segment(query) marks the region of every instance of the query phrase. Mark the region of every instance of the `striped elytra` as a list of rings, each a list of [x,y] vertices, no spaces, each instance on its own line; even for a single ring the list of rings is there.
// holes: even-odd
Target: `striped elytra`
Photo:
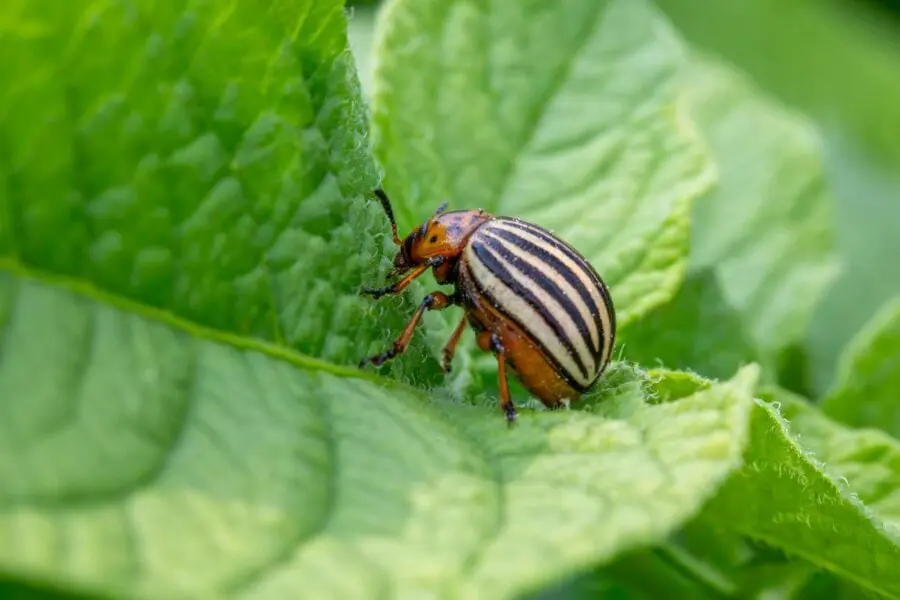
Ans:
[[[527,390],[550,408],[559,408],[578,398],[599,378],[611,359],[616,333],[616,316],[609,290],[592,265],[570,245],[539,226],[514,218],[494,216],[479,210],[445,212],[443,204],[428,221],[413,230],[404,240],[399,239],[389,200],[381,189],[375,191],[390,221],[394,241],[399,247],[390,276],[405,275],[391,286],[363,290],[374,297],[400,293],[413,280],[431,268],[438,283],[455,285],[451,295],[438,292],[427,294],[397,340],[386,351],[361,361],[380,365],[404,352],[424,312],[460,306],[464,314],[443,350],[442,368],[449,372],[454,352],[467,324],[473,328],[478,346],[497,358],[500,405],[510,423],[516,418],[515,404],[511,400],[506,375],[508,367]]]
[[[542,228],[517,219],[498,217],[476,228],[463,252],[460,279],[472,285],[477,294],[484,296],[493,306],[518,325],[545,353],[572,387],[582,392],[592,385],[608,363],[612,349],[615,321],[608,290],[596,272],[586,260],[572,248]]]

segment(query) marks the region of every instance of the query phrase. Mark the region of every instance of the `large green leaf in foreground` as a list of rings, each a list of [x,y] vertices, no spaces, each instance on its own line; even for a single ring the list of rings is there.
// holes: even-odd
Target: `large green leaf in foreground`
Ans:
[[[498,409],[458,405],[339,365],[381,345],[402,317],[402,301],[370,305],[355,296],[356,288],[385,256],[372,234],[386,231],[382,214],[360,198],[375,181],[355,78],[346,55],[340,4],[333,2],[203,2],[184,7],[170,0],[150,4],[55,3],[54,12],[22,1],[1,5],[0,82],[0,122],[4,152],[0,159],[0,567],[3,579],[119,597],[369,598],[373,595],[507,598],[634,549],[659,543],[707,504],[709,515],[891,594],[897,590],[896,542],[801,452],[776,414],[753,402],[755,367],[720,385],[678,373],[648,374],[618,363],[581,410],[537,414],[523,409],[519,426],[508,430]],[[652,155],[645,164],[623,149],[611,163],[633,167],[650,187],[633,220],[622,219],[618,288],[638,294],[640,280],[664,289],[682,276],[685,208],[704,180],[707,163],[686,161],[697,144],[674,117],[667,84],[644,105],[627,101],[643,94],[619,70],[654,66],[640,85],[674,81],[678,47],[644,4],[581,5],[597,14],[602,40],[582,21],[585,48],[603,52],[573,56],[571,80],[558,104],[580,99],[580,82],[596,81],[597,56],[628,54],[635,63],[600,77],[629,125],[615,142],[638,139]],[[533,150],[573,123],[544,116],[524,143],[519,114],[492,103],[517,140]],[[407,355],[408,375],[427,376],[420,351]],[[802,529],[790,517],[795,506],[817,527]],[[467,18],[473,7],[458,1],[445,10]],[[541,154],[516,155],[537,170]],[[573,228],[573,242],[590,245],[591,237]],[[643,310],[622,292],[625,313]],[[593,147],[569,155],[581,166]]]
[[[848,595],[830,589],[813,597],[858,598],[853,585],[892,598],[900,597],[900,535],[898,531],[900,464],[900,442],[879,431],[849,429],[827,418],[807,401],[778,388],[765,387],[751,410],[749,438],[740,469],[735,470],[700,514],[673,536],[653,549],[621,554],[614,562],[564,588],[561,598],[595,598],[578,590],[590,581],[614,581],[627,585],[630,594],[653,599],[668,590],[683,589],[685,597],[805,598],[793,595],[805,584],[819,585],[809,578],[816,569],[832,573],[825,580],[846,589]],[[673,402],[707,388],[711,383],[688,373],[651,370],[650,377],[658,382],[651,388],[658,402]]]
[[[640,544],[653,543],[695,512],[740,459],[755,373],[750,369],[734,380],[670,404],[646,405],[642,373],[621,367],[596,400],[604,413],[574,412],[522,416],[518,427],[509,431],[498,410],[428,402],[422,394],[278,350],[223,336],[107,298],[81,285],[78,293],[8,273],[0,275],[0,321],[5,352],[0,369],[0,397],[4,397],[0,446],[0,571],[112,593],[196,597],[214,592],[247,598],[278,598],[307,593],[322,597],[368,598],[379,591],[403,598],[417,591],[451,590],[459,597],[500,598]]]
[[[357,201],[373,181],[355,79],[347,67],[339,6],[335,3],[205,3],[188,14],[160,1],[149,5],[59,5],[56,13],[25,4],[4,4],[2,81],[21,81],[0,91],[4,138],[0,275],[0,571],[7,577],[118,596],[279,598],[307,591],[318,596],[369,597],[373,591],[402,596],[424,591],[505,597],[633,547],[656,542],[697,510],[741,459],[754,372],[669,406],[647,405],[642,374],[622,367],[593,400],[606,400],[604,415],[576,411],[536,415],[523,411],[520,426],[509,431],[497,409],[435,403],[421,393],[295,354],[289,345],[341,362],[377,339],[402,313],[394,302],[375,305],[388,319],[371,319],[354,293],[364,271],[383,256],[371,233],[386,230],[378,210]]]
[[[610,284],[622,326],[671,297],[682,279],[689,235],[688,218],[692,202],[713,180],[712,166],[680,103],[686,54],[677,38],[645,0],[580,0],[564,3],[545,0],[529,3],[526,11],[515,1],[485,3],[468,0],[390,0],[381,11],[375,49],[377,62],[373,85],[373,133],[376,151],[385,168],[387,189],[397,200],[402,226],[413,227],[446,198],[453,208],[476,208],[528,219],[553,230],[585,254]]]

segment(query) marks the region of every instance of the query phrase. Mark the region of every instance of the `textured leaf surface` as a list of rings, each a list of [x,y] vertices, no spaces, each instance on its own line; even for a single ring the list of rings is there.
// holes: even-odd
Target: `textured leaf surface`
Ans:
[[[3,133],[0,186],[0,253],[28,267],[90,280],[101,288],[214,328],[263,338],[341,363],[355,364],[366,353],[386,343],[386,330],[402,326],[403,310],[374,307],[356,292],[378,266],[383,250],[372,234],[386,231],[382,213],[362,200],[378,179],[365,143],[366,123],[350,56],[346,53],[345,22],[339,2],[295,2],[206,2],[187,11],[182,3],[61,3],[51,10],[22,1],[0,6],[4,34],[0,40],[0,81],[16,83],[0,86],[0,129]],[[412,357],[422,357],[418,336]]]
[[[681,72],[686,58],[680,43],[645,0],[530,2],[526,11],[514,0],[486,3],[463,0],[391,0],[382,11],[377,38],[373,100],[375,149],[385,169],[387,190],[398,200],[401,224],[409,229],[428,216],[441,200],[449,200],[452,208],[478,208],[528,219],[553,230],[585,254],[610,284],[623,325],[672,296],[682,278],[688,238],[688,217],[693,199],[712,183],[712,166],[683,112]]]
[[[900,562],[900,528],[874,513],[867,501],[879,506],[889,520],[893,521],[896,503],[896,444],[847,430],[840,431],[808,404],[798,406],[798,399],[780,389],[775,397],[770,386],[760,399],[756,400],[751,415],[749,436],[741,468],[733,474],[703,511],[697,523],[687,526],[706,538],[698,545],[707,551],[724,542],[719,551],[737,542],[727,531],[761,541],[840,575],[868,590],[874,590],[891,597],[900,597],[900,572],[895,568]],[[654,370],[648,375],[661,380],[654,389],[660,401],[673,401],[711,386],[708,381],[687,373]],[[786,414],[800,418],[800,426],[795,431],[780,411],[783,402]],[[841,438],[852,444],[844,455],[839,447]],[[834,471],[828,459],[813,452],[824,450],[835,463]],[[724,552],[737,554],[732,546]],[[851,473],[856,479],[848,484]],[[867,471],[859,463],[872,467]],[[836,439],[826,439],[826,432]]]
[[[593,410],[522,416],[518,427],[509,431],[497,409],[431,402],[407,388],[381,386],[367,377],[280,351],[222,337],[155,314],[136,315],[130,306],[114,306],[88,288],[84,294],[5,273],[0,278],[0,310],[5,357],[0,366],[0,424],[0,569],[110,593],[159,596],[220,594],[250,598],[282,598],[304,592],[323,597],[366,598],[377,592],[397,597],[442,590],[456,597],[500,598],[638,545],[654,543],[694,512],[739,461],[756,371],[672,403],[652,406],[644,402],[646,376],[622,365],[594,400]]]
[[[411,597],[512,598],[594,565],[647,556],[721,491],[702,516],[772,543],[867,586],[897,596],[896,537],[878,519],[896,520],[894,445],[888,437],[847,430],[814,413],[789,412],[809,447],[835,464],[820,464],[796,444],[773,407],[752,402],[755,367],[720,385],[686,373],[642,371],[618,362],[578,410],[539,414],[523,409],[518,427],[508,431],[492,397],[482,406],[464,406],[338,365],[383,348],[411,309],[409,298],[372,304],[355,293],[385,270],[390,247],[381,210],[362,198],[377,181],[338,1],[59,3],[50,8],[16,0],[0,8],[0,241],[0,593],[20,593],[18,582],[111,597]],[[546,1],[529,4],[395,0],[383,22],[377,141],[406,227],[420,221],[444,195],[457,207],[477,206],[517,214],[554,228],[590,256],[612,284],[625,324],[668,300],[683,276],[691,202],[711,181],[711,169],[679,101],[685,59],[680,45],[646,2],[570,3],[567,12]],[[424,384],[438,381],[418,334],[411,352],[391,367],[394,376]],[[738,325],[707,339],[716,374],[730,375],[741,354],[720,353]],[[701,322],[720,298],[692,287]],[[755,324],[774,318],[768,312],[748,313]],[[761,573],[750,580],[778,582],[780,576]],[[657,564],[631,564],[633,576]]]
[[[869,597],[874,589],[888,597],[898,597],[897,566],[900,556],[897,521],[898,503],[898,442],[879,431],[852,430],[833,422],[802,398],[767,385],[752,409],[749,442],[745,449],[742,467],[734,473],[700,514],[654,550],[621,554],[616,562],[566,584],[557,598],[591,598],[596,596],[584,589],[595,583],[613,581],[626,585],[629,597],[654,598],[663,593],[656,585],[683,591],[684,597],[716,598],[729,596],[778,598]],[[655,403],[677,402],[713,385],[707,380],[692,374],[661,369],[649,371]],[[824,568],[826,588],[812,574]],[[861,592],[850,581],[869,591]]]
[[[850,490],[859,495],[859,499],[875,512],[877,516],[900,531],[900,441],[876,429],[855,429],[847,427],[831,419],[803,398],[781,389],[769,391],[768,397],[780,403],[784,417],[789,421],[791,430],[805,448],[809,449],[835,478],[844,478]]]
[[[795,440],[788,425],[775,406],[759,400],[752,411],[749,443],[744,458],[744,466],[731,477],[708,507],[706,513],[709,517],[739,533],[762,540],[791,554],[805,558],[818,566],[836,572],[865,588],[900,598],[900,535],[897,528],[888,526],[861,502],[855,490],[830,474],[825,466]]]
[[[835,383],[822,402],[823,409],[834,418],[848,425],[879,428],[900,438],[900,298],[895,298],[884,305],[857,335],[846,349],[841,359]]]

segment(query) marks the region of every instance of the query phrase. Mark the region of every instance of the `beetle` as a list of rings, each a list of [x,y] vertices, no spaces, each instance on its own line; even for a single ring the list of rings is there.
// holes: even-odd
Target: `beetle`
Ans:
[[[607,285],[587,260],[570,245],[539,226],[516,218],[492,215],[480,209],[447,211],[447,202],[440,204],[431,217],[400,240],[390,200],[381,187],[374,191],[390,223],[393,241],[399,247],[387,279],[403,276],[387,287],[361,289],[363,293],[375,299],[400,293],[430,268],[437,283],[455,287],[450,295],[436,290],[425,296],[396,340],[384,352],[362,359],[360,369],[371,363],[377,367],[404,353],[424,313],[459,305],[465,312],[442,350],[441,369],[449,374],[457,346],[467,324],[474,330],[478,348],[494,354],[498,363],[499,404],[510,424],[516,420],[516,407],[510,395],[506,370],[511,371],[527,390],[551,410],[566,406],[590,388],[609,364],[616,337],[616,319],[614,305]]]

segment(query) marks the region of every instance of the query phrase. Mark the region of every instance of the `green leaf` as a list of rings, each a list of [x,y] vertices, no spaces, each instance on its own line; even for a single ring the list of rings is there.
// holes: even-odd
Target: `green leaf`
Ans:
[[[728,523],[712,521],[704,516],[690,523],[678,533],[679,543],[674,547],[679,548],[695,562],[739,590],[742,597],[760,600],[793,600],[799,589],[803,587],[818,569],[806,560],[791,559],[776,549],[745,537],[728,528]]]
[[[366,353],[382,350],[402,324],[405,312],[358,297],[359,286],[370,282],[383,262],[383,243],[373,237],[387,230],[378,203],[367,204],[363,198],[377,182],[377,173],[366,143],[366,115],[346,45],[345,22],[340,1],[277,1],[262,8],[254,2],[206,2],[191,9],[171,0],[151,3],[61,3],[52,10],[29,3],[5,3],[0,9],[3,34],[0,38],[0,131],[4,131],[0,172],[0,254],[25,267],[92,281],[100,288],[214,328],[274,341],[342,364],[356,364]],[[394,372],[408,379],[425,377],[428,370],[397,362]],[[417,336],[411,357],[422,359],[422,336]]]
[[[721,173],[717,187],[696,201],[692,217],[693,230],[690,265],[692,270],[714,269],[725,300],[741,314],[747,333],[765,356],[774,353],[803,338],[819,301],[839,272],[833,232],[832,198],[824,175],[820,136],[806,117],[785,109],[767,98],[741,76],[708,58],[696,58],[692,72],[690,91],[692,113],[708,141]]]
[[[634,553],[622,557],[602,573],[636,592],[635,597],[650,600],[661,597],[692,598],[700,600],[734,596],[738,591],[734,584],[708,565],[696,560],[670,544],[664,544],[652,550]]]
[[[525,12],[516,0],[482,3],[465,0],[392,0],[383,9],[376,32],[373,92],[373,135],[376,153],[384,167],[386,189],[396,199],[402,227],[411,228],[426,218],[441,200],[448,199],[452,208],[477,208],[530,220],[554,231],[586,255],[610,285],[622,327],[672,296],[683,278],[691,202],[713,182],[713,167],[684,110],[682,72],[687,59],[681,43],[648,2],[631,0],[556,2],[531,2]]]
[[[809,580],[806,585],[793,596],[790,600],[872,600],[881,599],[886,596],[874,594],[870,591],[862,589],[851,582],[837,577],[830,573],[824,572],[816,572]]]
[[[706,516],[742,534],[780,548],[790,555],[802,557],[820,567],[835,572],[865,588],[894,597],[900,597],[900,573],[895,566],[900,563],[900,536],[895,528],[890,528],[860,501],[856,491],[831,475],[826,467],[795,439],[788,424],[779,412],[777,406],[760,400],[752,411],[749,442],[744,457],[744,466],[727,481],[705,511]]]
[[[800,593],[817,571],[812,565],[804,561],[787,562],[754,566],[749,566],[742,572],[739,580],[741,588],[746,593],[748,597],[760,600],[797,600]],[[835,597],[829,592],[823,599]]]
[[[871,319],[846,348],[840,362],[835,383],[822,402],[822,407],[829,415],[842,422],[853,426],[878,428],[900,438],[900,372],[900,296],[885,304]]]
[[[836,199],[836,231],[843,263],[843,272],[823,301],[813,320],[806,342],[806,351],[810,358],[810,372],[815,396],[820,397],[832,386],[840,357],[846,346],[879,308],[893,297],[900,295],[900,277],[895,276],[896,270],[885,257],[900,256],[900,238],[897,234],[897,224],[900,220],[900,171],[893,166],[885,167],[867,162],[862,152],[847,140],[831,135],[826,147],[827,168]]]
[[[680,570],[705,587],[716,598],[730,596],[760,600],[793,600],[798,590],[807,583],[817,568],[807,561],[788,556],[779,549],[740,534],[730,527],[730,523],[713,519],[703,511],[699,516],[683,526],[671,539],[669,543],[659,548],[659,554],[672,556],[671,563],[684,565]]]
[[[691,74],[689,96],[698,125],[708,140],[720,174],[717,186],[696,201],[692,215],[692,237],[688,279],[674,298],[622,333],[627,358],[648,363],[658,361],[670,368],[689,368],[709,377],[724,377],[743,362],[758,361],[771,366],[787,347],[802,342],[816,307],[838,273],[832,229],[831,200],[826,187],[817,136],[805,118],[789,112],[764,97],[738,75],[707,58],[696,57]]]
[[[835,479],[844,479],[848,488],[858,495],[860,500],[885,522],[900,528],[900,441],[878,430],[849,428],[831,419],[803,398],[778,388],[768,391],[767,396],[781,405],[782,414],[789,421],[791,431],[805,448],[811,451]]]
[[[735,0],[727,3],[714,0],[655,0],[657,4],[690,42],[735,64],[760,83],[767,91],[819,121],[852,137],[855,145],[864,147],[869,155],[893,167],[900,158],[900,142],[894,132],[900,130],[900,105],[895,100],[900,94],[900,72],[896,68],[900,55],[894,23],[877,8],[865,3],[824,2],[787,4],[773,0]]]
[[[757,356],[756,347],[745,330],[741,315],[725,299],[715,270],[707,269],[689,274],[678,293],[669,303],[654,310],[623,332],[620,344],[627,359],[646,365],[663,365],[668,368],[690,370],[711,378],[725,378],[748,360]]]
[[[815,566],[806,561],[788,558],[780,551],[740,535],[728,528],[728,524],[709,519],[703,512],[664,542],[654,547],[621,554],[612,563],[558,583],[547,592],[530,600],[570,599],[585,600],[596,598],[614,585],[628,590],[624,598],[653,600],[662,596],[698,600],[736,597],[760,600],[794,600],[799,590],[806,585],[817,570]],[[687,383],[687,378],[668,373],[656,388],[667,387],[674,376],[677,387]],[[695,383],[708,387],[708,383],[695,379]],[[836,583],[848,583],[835,578]]]
[[[378,7],[371,5],[376,3],[367,1],[360,4],[347,3],[351,7],[347,15],[347,33],[349,45],[352,52],[363,95],[370,94],[372,83],[372,48],[375,28],[374,22]]]
[[[620,364],[589,410],[534,414],[524,410],[516,428],[508,429],[499,410],[426,399],[421,393],[263,344],[210,331],[80,285],[75,293],[58,281],[43,282],[0,273],[0,311],[4,352],[0,371],[0,477],[0,571],[114,596],[282,598],[298,594],[365,599],[380,591],[395,596],[446,593],[504,598],[662,538],[694,513],[739,462],[757,370],[749,368],[730,381],[667,404],[645,404],[643,387],[653,385],[642,372]]]
[[[876,438],[847,432],[844,437],[852,445],[847,454],[840,454],[840,437],[830,441],[826,436],[840,432],[828,428],[825,417],[814,414],[812,406],[801,414],[796,397],[781,389],[775,398],[768,385],[761,399],[756,400],[751,415],[749,436],[741,468],[732,474],[697,519],[686,526],[689,531],[706,534],[704,543],[688,543],[694,550],[707,546],[703,557],[723,569],[733,565],[745,550],[736,550],[734,534],[762,541],[786,553],[838,574],[865,589],[900,598],[900,573],[896,569],[900,556],[900,529],[884,520],[893,521],[897,506],[895,477],[897,465],[895,442],[886,436]],[[660,381],[653,390],[660,402],[671,402],[710,387],[710,382],[695,375],[656,370],[648,372],[649,378]],[[803,417],[802,425],[812,437],[810,446],[779,411],[783,405],[788,415]],[[839,465],[836,472],[826,457],[824,465],[812,452],[813,446],[830,448],[828,456]],[[873,513],[873,507],[863,503],[867,500],[884,507],[886,518]],[[872,470],[860,468],[859,462],[868,462]],[[860,449],[856,456],[851,448]],[[853,481],[846,481],[855,472]]]

